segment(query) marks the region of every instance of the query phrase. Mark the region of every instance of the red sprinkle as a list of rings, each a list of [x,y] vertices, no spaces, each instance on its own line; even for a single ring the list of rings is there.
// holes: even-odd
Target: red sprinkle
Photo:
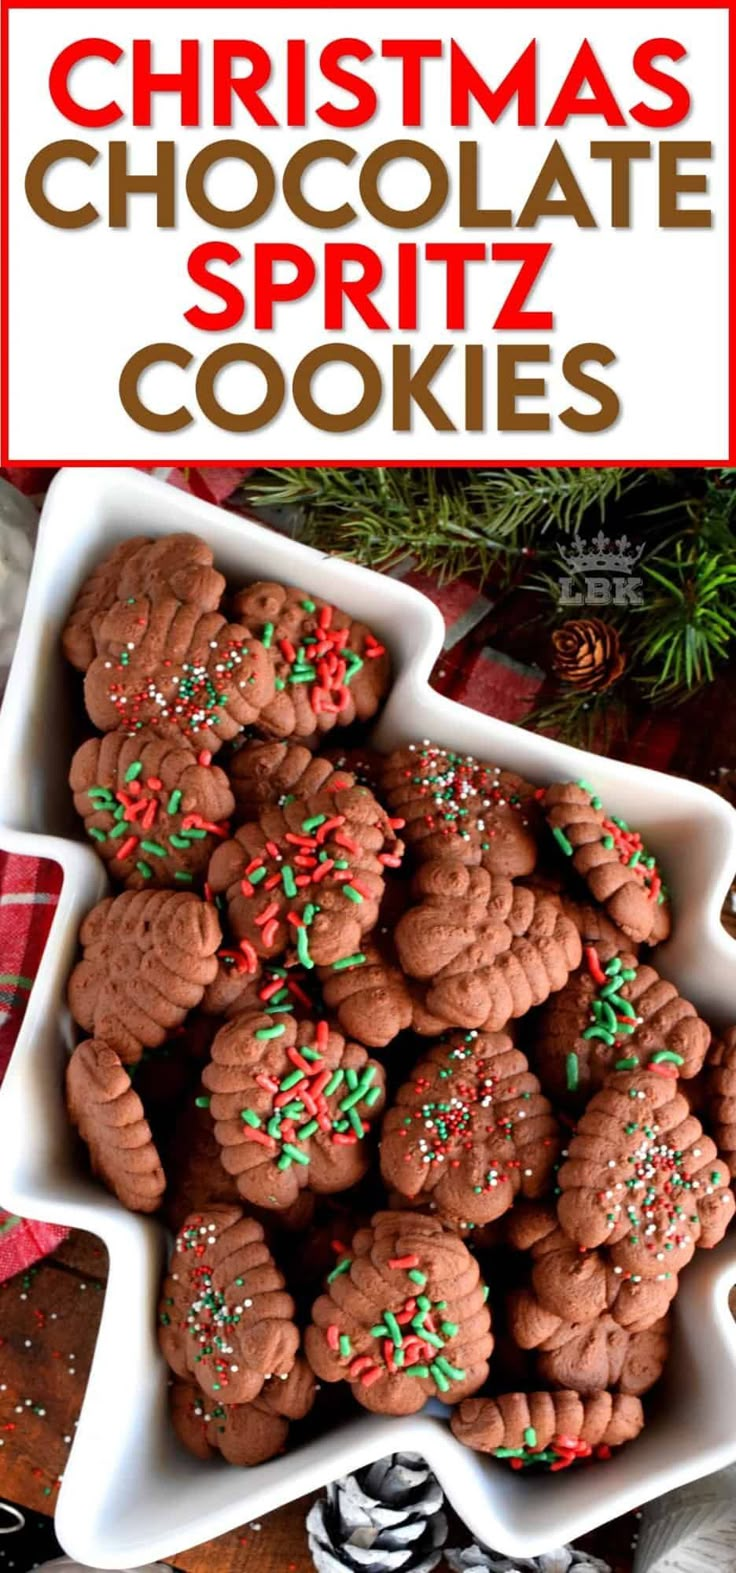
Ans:
[[[411,1254],[402,1257],[389,1259],[388,1266],[392,1269],[413,1269],[419,1266],[419,1257],[415,1254]]]
[[[584,954],[589,971],[595,982],[601,986],[605,984],[609,981],[601,966],[599,957],[595,948],[592,945],[584,947]]]
[[[336,1324],[332,1324],[327,1328],[326,1337],[329,1348],[333,1351],[337,1351],[339,1344],[339,1330]]]

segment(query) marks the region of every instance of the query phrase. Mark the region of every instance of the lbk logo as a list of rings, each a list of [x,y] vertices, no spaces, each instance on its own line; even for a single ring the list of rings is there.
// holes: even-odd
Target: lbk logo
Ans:
[[[558,546],[559,555],[569,574],[560,580],[559,604],[565,606],[597,605],[643,606],[643,580],[632,576],[645,547],[635,548],[625,535],[613,543],[601,532],[588,544],[576,534],[568,547]]]

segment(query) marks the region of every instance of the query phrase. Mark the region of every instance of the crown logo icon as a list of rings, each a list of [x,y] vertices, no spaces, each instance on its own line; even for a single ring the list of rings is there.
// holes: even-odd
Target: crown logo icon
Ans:
[[[604,571],[610,573],[630,574],[639,562],[644,550],[644,545],[637,547],[624,535],[614,542],[607,538],[601,530],[591,541],[586,542],[578,534],[573,537],[568,547],[558,546],[559,555],[569,574],[573,575]]]

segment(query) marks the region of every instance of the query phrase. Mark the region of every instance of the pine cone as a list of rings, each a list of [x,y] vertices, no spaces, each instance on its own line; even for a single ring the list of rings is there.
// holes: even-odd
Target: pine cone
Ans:
[[[88,1149],[92,1170],[129,1210],[147,1213],[155,1211],[162,1200],[166,1182],[160,1160],[140,1098],[131,1083],[129,1075],[112,1047],[98,1040],[90,1040],[77,1045],[66,1069],[66,1098],[69,1117]]]
[[[482,866],[492,874],[514,877],[531,873],[536,864],[542,823],[533,788],[518,775],[427,742],[395,750],[384,763],[381,790],[393,813],[405,819],[404,838],[418,861],[453,858],[468,866]]]
[[[701,1070],[710,1039],[710,1030],[689,1002],[681,998],[675,987],[629,953],[618,954],[603,965],[596,947],[586,946],[583,966],[543,1007],[534,1024],[532,1061],[545,1091],[557,1106],[573,1112],[581,1110],[622,1057],[644,1067],[651,1063],[675,1064],[681,1077],[691,1078]]]
[[[217,969],[216,950],[222,939],[215,908],[188,892],[146,890],[104,899],[86,916],[79,933],[84,956],[72,972],[68,987],[68,1003],[73,1017],[83,1028],[111,1045],[126,1064],[138,1061],[143,1047],[157,1048],[200,1002],[207,983],[212,981]]]
[[[581,692],[600,692],[610,687],[623,673],[627,660],[621,650],[618,629],[597,618],[583,619],[570,619],[553,632],[551,641],[553,650],[552,661],[553,670],[565,683]]]
[[[548,1467],[552,1472],[565,1468],[582,1458],[607,1458],[610,1448],[634,1439],[643,1427],[644,1419],[640,1400],[636,1397],[602,1391],[584,1396],[568,1391],[501,1394],[496,1398],[470,1398],[461,1403],[451,1417],[452,1431],[458,1439],[475,1450],[508,1460],[512,1467]]]
[[[212,1061],[203,1074],[203,1084],[210,1093],[210,1108],[225,1169],[235,1177],[239,1192],[248,1203],[279,1210],[291,1206],[304,1188],[325,1194],[346,1190],[358,1183],[368,1169],[371,1126],[382,1110],[385,1096],[383,1070],[360,1046],[348,1043],[324,1021],[297,1023],[290,1014],[276,1018],[256,1012],[239,1015],[220,1030],[212,1045]]]
[[[394,1454],[330,1485],[310,1509],[306,1521],[310,1553],[317,1573],[337,1573],[345,1568],[354,1573],[391,1573],[400,1567],[402,1573],[431,1573],[440,1560],[448,1529],[441,1487],[422,1459],[412,1454]]]
[[[633,1333],[647,1331],[664,1317],[677,1289],[677,1276],[669,1272],[652,1277],[633,1276],[614,1269],[608,1249],[581,1250],[572,1243],[560,1226],[553,1203],[518,1202],[505,1221],[507,1243],[515,1250],[529,1253],[531,1292],[525,1302],[527,1318],[523,1328],[517,1321],[515,1335],[522,1348],[532,1348],[545,1339],[563,1322],[586,1325],[608,1312],[619,1327]]]
[[[264,1240],[263,1227],[236,1206],[212,1205],[202,1212],[189,1215],[178,1235],[159,1303],[159,1340],[164,1357],[177,1378],[194,1383],[219,1404],[248,1404],[258,1397],[268,1379],[291,1373],[299,1345],[299,1334],[293,1320],[295,1307]]]
[[[306,1355],[316,1375],[327,1382],[348,1381],[359,1404],[377,1413],[415,1414],[431,1396],[440,1396],[453,1404],[485,1382],[493,1343],[487,1297],[477,1265],[464,1243],[436,1218],[417,1213],[382,1212],[375,1215],[370,1228],[359,1231],[354,1237],[351,1257],[342,1258],[328,1278],[328,1292],[316,1299],[305,1338]]]
[[[712,1247],[722,1238],[735,1209],[726,1166],[718,1159],[716,1148],[678,1090],[676,1078],[649,1071],[615,1071],[591,1099],[578,1124],[557,1178],[561,1189],[557,1210],[561,1226],[574,1244],[588,1249],[607,1243],[613,1269],[644,1279],[658,1278],[665,1271],[674,1276],[689,1262],[697,1245]],[[633,1189],[628,1182],[633,1178],[639,1182]]]
[[[195,606],[205,613],[215,610],[225,589],[225,580],[213,567],[213,555],[207,544],[194,535],[178,533],[153,541],[143,537],[134,537],[120,543],[102,563],[98,564],[82,585],[62,634],[62,644],[65,656],[78,670],[85,672],[94,658],[106,649],[102,629],[106,613],[117,603],[144,596],[152,598],[173,596],[178,601]]]
[[[274,693],[274,667],[269,651],[242,625],[227,622],[218,611],[206,612],[168,596],[153,600],[143,596],[133,601],[116,602],[101,621],[97,637],[105,652],[94,658],[86,674],[84,688],[87,711],[95,726],[103,732],[123,727],[133,735],[143,726],[151,726],[162,736],[185,737],[195,748],[214,751],[255,721]]]
[[[276,737],[314,738],[336,727],[370,719],[377,712],[390,681],[390,660],[385,648],[366,626],[306,591],[268,582],[250,584],[233,598],[235,617],[245,620],[273,651],[276,663],[277,693],[264,708],[258,723],[258,729]]]
[[[712,1045],[707,1058],[707,1069],[706,1078],[708,1118],[719,1153],[728,1168],[732,1178],[736,1178],[736,1027],[729,1027]]]
[[[512,1017],[522,1016],[562,986],[581,959],[580,937],[573,923],[564,916],[558,899],[487,874],[484,869],[468,869],[450,860],[425,863],[416,876],[415,889],[420,901],[399,920],[394,937],[401,965],[408,976],[424,982],[419,1009],[415,1004],[414,1025],[420,1034],[435,1035],[455,1026],[499,1032]]]
[[[450,1223],[483,1225],[507,1212],[518,1194],[534,1198],[548,1190],[561,1143],[557,1121],[524,1057],[506,1033],[481,1034],[454,1034],[428,1052],[415,1067],[410,1080],[402,1084],[384,1120],[381,1144],[381,1172],[385,1183],[412,1200],[431,1201],[439,1216]]]
[[[212,1399],[206,1401],[196,1385],[176,1380],[170,1389],[170,1412],[175,1431],[188,1450],[201,1459],[207,1459],[220,1455],[235,1466],[253,1466],[262,1463],[284,1451],[289,1431],[289,1421],[303,1418],[311,1409],[315,1394],[314,1378],[305,1360],[299,1355],[286,1378],[272,1377],[265,1382],[258,1397],[250,1403],[223,1404]]]
[[[215,844],[229,833],[228,821],[236,805],[226,776],[206,752],[198,754],[183,740],[160,737],[149,727],[131,736],[121,729],[85,741],[73,756],[69,779],[76,811],[85,820],[85,828],[111,877],[131,889],[142,889],[150,882],[165,887],[197,883],[203,878]]]
[[[536,1349],[536,1373],[541,1382],[550,1387],[573,1388],[583,1395],[604,1389],[641,1396],[659,1380],[669,1352],[670,1332],[668,1317],[659,1318],[649,1329],[635,1332],[620,1327],[610,1314],[604,1313],[587,1322],[566,1322],[544,1311],[530,1289],[511,1291],[507,1303],[507,1321],[512,1338],[524,1349]]]
[[[513,1558],[513,1567],[508,1557],[474,1543],[464,1548],[445,1548],[445,1558],[451,1573],[613,1573],[610,1565],[603,1560],[583,1550],[568,1545],[554,1548],[533,1558]]]
[[[252,956],[275,960],[294,944],[302,966],[329,965],[360,952],[361,938],[375,926],[384,889],[386,866],[399,861],[403,849],[386,814],[367,788],[355,786],[349,776],[340,775],[314,796],[262,807],[258,820],[242,826],[233,839],[222,844],[214,854],[208,872],[213,893],[226,893],[230,928]]]
[[[335,766],[322,756],[316,756],[302,743],[254,738],[246,741],[228,761],[228,773],[240,821],[256,820],[266,804],[279,804],[283,797],[290,794],[305,798],[321,791],[334,776],[338,781],[345,772],[336,771]],[[351,773],[351,783],[356,779]]]
[[[609,918],[635,943],[655,944],[666,938],[670,931],[671,917],[668,896],[655,861],[641,841],[641,837],[619,818],[607,815],[600,800],[585,782],[550,785],[542,799],[552,833],[565,856],[571,859],[573,868],[585,881],[593,898],[603,906]]]

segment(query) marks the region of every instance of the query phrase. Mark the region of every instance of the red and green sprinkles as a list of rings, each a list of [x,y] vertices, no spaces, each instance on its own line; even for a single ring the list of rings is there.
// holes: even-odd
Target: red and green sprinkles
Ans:
[[[433,1300],[425,1293],[428,1277],[422,1270],[420,1257],[414,1253],[390,1259],[386,1265],[391,1271],[405,1273],[413,1286],[394,1309],[386,1308],[380,1314],[378,1322],[369,1329],[369,1336],[374,1341],[372,1351],[356,1355],[349,1337],[334,1323],[326,1327],[325,1336],[329,1350],[347,1364],[347,1377],[368,1388],[383,1377],[391,1378],[399,1375],[433,1381],[440,1395],[450,1392],[452,1383],[466,1380],[466,1371],[452,1363],[446,1353],[446,1348],[460,1330],[459,1324],[446,1318],[447,1300]],[[342,1260],[328,1277],[328,1283],[352,1265],[349,1257]]]
[[[230,1308],[223,1294],[213,1286],[213,1270],[205,1260],[208,1250],[216,1243],[217,1233],[215,1222],[205,1223],[200,1215],[177,1236],[176,1249],[178,1254],[192,1254],[198,1260],[187,1270],[194,1294],[181,1326],[197,1343],[199,1352],[193,1357],[196,1365],[204,1364],[213,1375],[212,1388],[216,1392],[228,1386],[230,1374],[238,1372],[238,1364],[233,1362],[234,1349],[228,1330],[238,1326],[245,1311],[252,1307],[252,1300],[247,1298]],[[159,1315],[161,1325],[170,1325],[170,1313],[164,1309]],[[173,1305],[173,1299],[167,1299],[166,1304]]]
[[[266,1073],[256,1074],[255,1083],[272,1097],[271,1113],[267,1118],[248,1106],[239,1112],[245,1138],[262,1145],[281,1172],[296,1164],[305,1167],[310,1163],[309,1141],[323,1133],[334,1146],[352,1146],[365,1137],[368,1128],[359,1112],[359,1104],[369,1111],[381,1096],[381,1088],[374,1084],[376,1068],[370,1065],[359,1071],[352,1067],[329,1068],[325,1065],[322,1050],[326,1047],[329,1029],[326,1021],[319,1021],[314,1032],[317,1046],[287,1046],[286,1055],[294,1068],[279,1079]],[[282,1037],[286,1029],[283,1022],[256,1030],[256,1040],[267,1042]],[[335,1109],[327,1101],[339,1092],[340,1097]]]
[[[364,656],[349,647],[350,626],[334,626],[335,608],[330,605],[317,606],[309,597],[299,603],[305,614],[300,642],[297,646],[286,636],[275,639],[275,627],[272,621],[264,623],[260,636],[265,647],[277,651],[280,658],[279,675],[276,679],[276,689],[282,692],[291,687],[308,685],[309,701],[315,716],[341,714],[350,702],[350,684],[367,660],[373,660],[385,654],[385,647],[369,632],[364,635]]]
[[[256,681],[253,675],[237,680],[233,675],[239,672],[250,649],[241,638],[230,640],[220,650],[217,639],[212,639],[209,647],[218,654],[209,664],[202,661],[186,661],[177,665],[166,658],[159,662],[164,674],[159,680],[153,676],[144,679],[141,688],[130,694],[124,681],[111,680],[106,694],[118,713],[120,723],[131,735],[146,725],[157,726],[160,721],[169,722],[188,735],[204,728],[218,728],[230,698],[226,685],[235,682],[241,688]],[[131,640],[116,658],[105,662],[106,669],[117,670],[123,677],[137,646]]]
[[[661,904],[666,900],[667,892],[655,859],[648,851],[639,833],[631,830],[627,822],[619,816],[607,815],[601,821],[601,844],[608,851],[615,851],[620,863],[635,872],[651,900]],[[573,857],[575,849],[564,831],[559,827],[554,827],[551,832],[565,856]],[[589,794],[591,807],[597,812],[602,810],[603,804],[590,783],[582,779],[575,784]]]
[[[506,808],[522,812],[526,805],[518,793],[505,791],[501,784],[502,768],[479,762],[471,755],[462,755],[434,744],[425,739],[421,745],[408,745],[416,755],[416,763],[404,771],[405,778],[418,789],[418,795],[427,799],[425,822],[431,832],[468,841],[476,832],[481,839],[481,849],[487,851],[496,832],[493,826],[493,815],[499,809]]]
[[[517,1470],[533,1467],[546,1467],[551,1472],[558,1472],[569,1467],[581,1459],[608,1460],[611,1456],[610,1446],[602,1443],[594,1447],[582,1439],[558,1434],[554,1436],[546,1447],[539,1447],[534,1427],[527,1427],[524,1432],[524,1445],[518,1448],[500,1447],[493,1450],[492,1456],[508,1462],[511,1468]]]
[[[599,1040],[609,1047],[615,1046],[619,1040],[633,1034],[641,1023],[631,1002],[626,999],[621,992],[626,984],[636,979],[637,968],[624,967],[620,956],[615,957],[603,967],[595,947],[589,945],[584,948],[584,957],[588,972],[597,986],[597,991],[590,1003],[589,1023],[580,1036],[585,1040]]]
[[[611,1185],[598,1192],[597,1199],[611,1228],[624,1217],[629,1225],[628,1244],[639,1247],[664,1265],[670,1252],[691,1244],[690,1225],[697,1222],[697,1213],[693,1211],[699,1193],[710,1195],[721,1177],[704,1184],[697,1178],[689,1178],[686,1166],[686,1153],[670,1145],[655,1119],[652,1115],[642,1120],[630,1119],[621,1126],[627,1140],[621,1160],[608,1160],[612,1170]],[[630,1087],[627,1094],[634,1104],[644,1101],[647,1094],[640,1088]],[[622,1275],[633,1282],[641,1281],[641,1274],[627,1272]],[[657,1277],[666,1280],[672,1274],[664,1269]],[[637,1137],[636,1145],[629,1151],[631,1137]],[[612,1270],[621,1276],[623,1270],[616,1265]],[[696,1146],[691,1154],[697,1159],[700,1151]]]
[[[195,811],[181,815],[182,793],[180,789],[168,790],[159,776],[152,773],[144,777],[144,766],[142,760],[134,760],[125,771],[121,788],[99,784],[89,787],[87,794],[94,814],[107,816],[107,828],[91,824],[86,826],[88,835],[98,843],[114,844],[111,861],[118,866],[131,861],[144,880],[152,879],[155,862],[175,856],[179,852],[190,852],[208,837],[226,838],[230,828],[227,822],[211,822]],[[211,767],[212,757],[210,751],[204,750],[197,755],[197,765],[203,768]],[[174,876],[179,883],[191,884],[194,877],[190,871],[178,869]]]

